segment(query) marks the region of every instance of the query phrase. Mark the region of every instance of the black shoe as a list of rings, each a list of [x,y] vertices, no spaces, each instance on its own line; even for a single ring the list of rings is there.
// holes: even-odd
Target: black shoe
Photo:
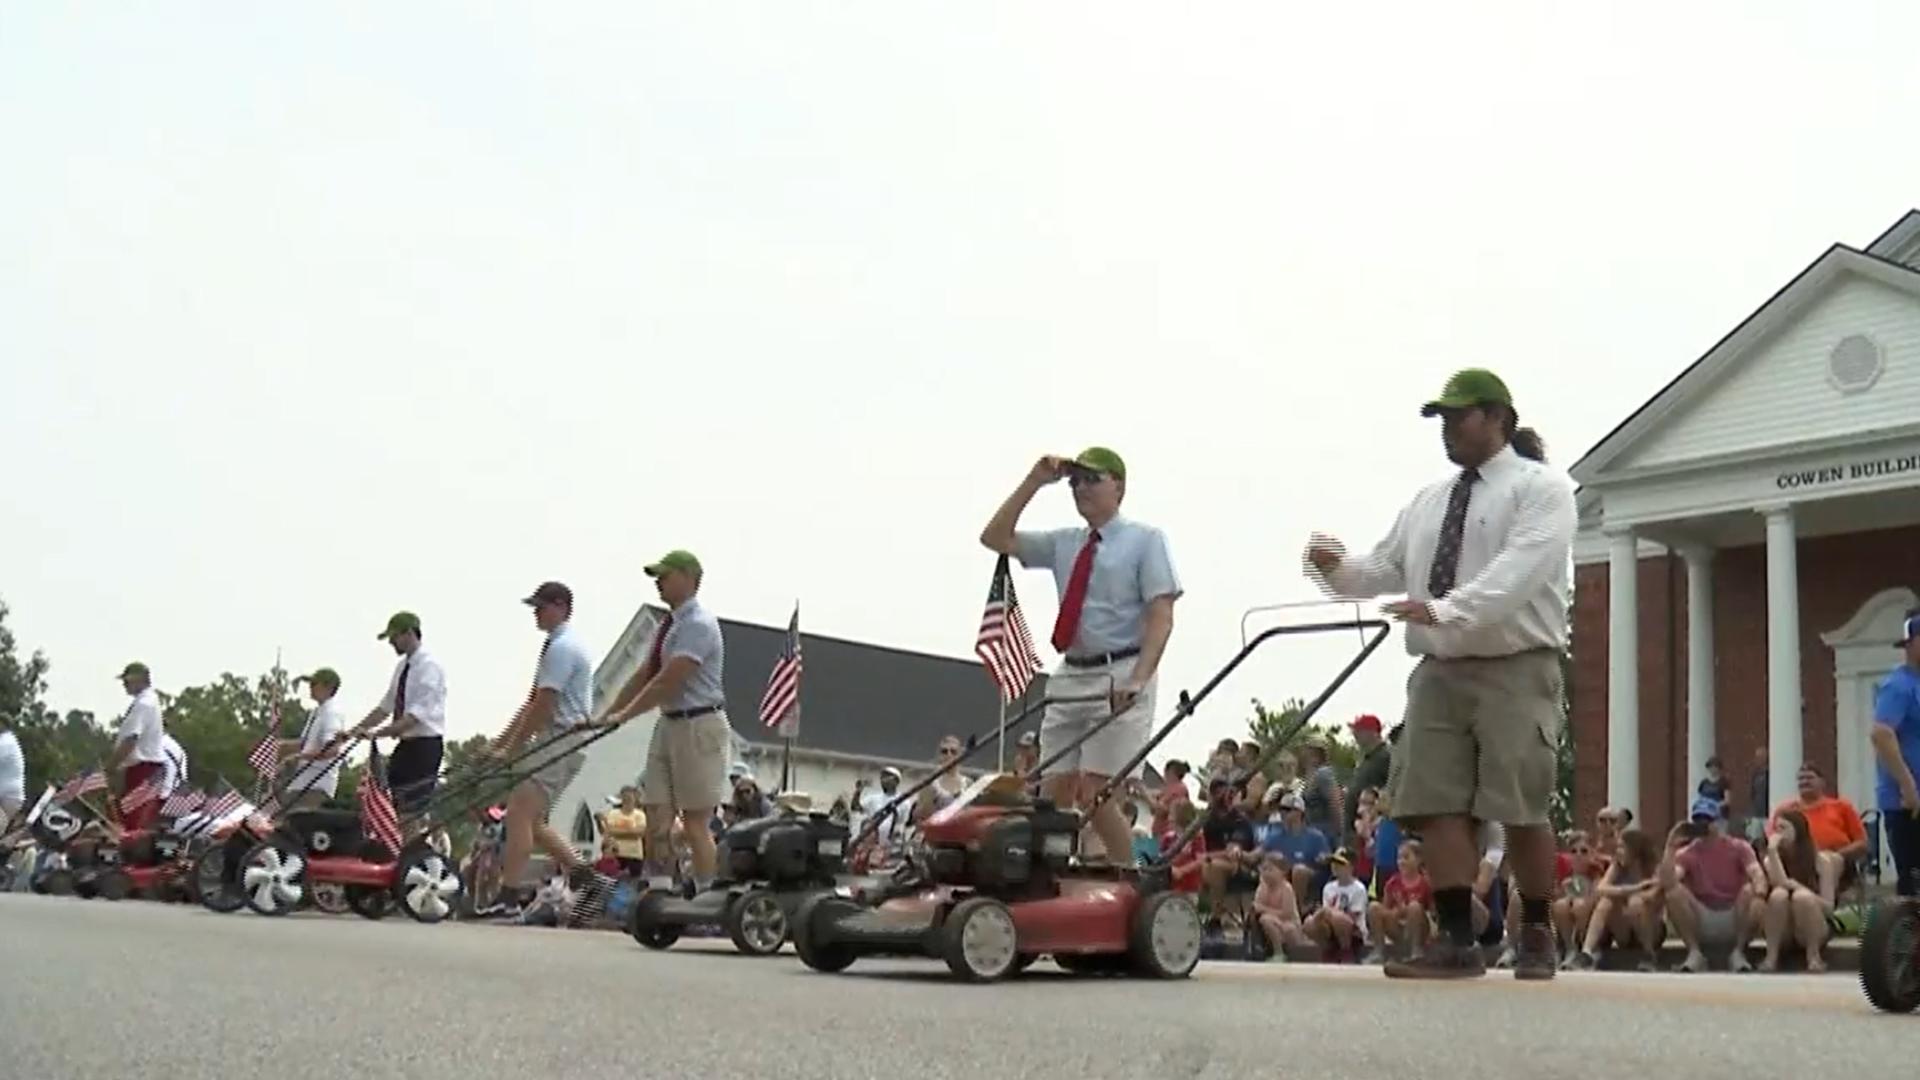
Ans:
[[[1486,969],[1484,956],[1477,945],[1462,946],[1443,938],[1427,945],[1420,957],[1411,960],[1390,962],[1384,966],[1384,972],[1389,978],[1435,980],[1446,980],[1476,978],[1484,976]]]

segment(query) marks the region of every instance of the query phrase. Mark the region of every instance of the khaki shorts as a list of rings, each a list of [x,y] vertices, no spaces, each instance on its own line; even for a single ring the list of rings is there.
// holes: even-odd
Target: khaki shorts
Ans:
[[[530,783],[540,789],[549,808],[577,776],[585,761],[585,752],[578,750],[556,756],[557,751],[551,747],[558,740],[562,746],[582,744],[589,736],[562,729],[539,736],[528,745],[524,765],[535,770],[522,780],[523,784]]]
[[[659,716],[653,729],[646,765],[640,784],[642,805],[649,807],[670,807],[676,811],[712,809],[723,803],[730,754],[731,728],[724,711],[681,719]]]
[[[1422,659],[1408,679],[1403,734],[1393,751],[1388,787],[1394,817],[1399,820],[1464,814],[1483,820],[1522,826],[1548,824],[1548,805],[1556,774],[1556,746],[1563,723],[1561,658],[1557,652],[1543,648],[1500,658]]]
[[[1129,658],[1099,667],[1073,667],[1062,663],[1049,678],[1046,690],[1049,700],[1044,713],[1040,735],[1040,755],[1044,761],[1109,715],[1111,708],[1105,696],[1130,676],[1137,658]],[[1157,679],[1150,680],[1126,712],[1118,716],[1048,770],[1053,775],[1080,772],[1111,778],[1146,744],[1151,736]],[[1060,700],[1099,696],[1097,701]]]

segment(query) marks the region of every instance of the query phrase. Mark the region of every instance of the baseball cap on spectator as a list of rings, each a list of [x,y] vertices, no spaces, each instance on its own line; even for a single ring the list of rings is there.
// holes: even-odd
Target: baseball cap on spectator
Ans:
[[[1018,738],[1017,745],[1021,747],[1026,747],[1037,746],[1039,743],[1039,735],[1035,732],[1030,731],[1021,734]]]
[[[1370,731],[1376,735],[1382,732],[1382,723],[1377,716],[1370,714],[1362,714],[1350,723],[1350,728],[1355,731]]]
[[[1724,812],[1724,804],[1720,801],[1709,797],[1703,796],[1695,799],[1691,807],[1690,818],[1696,822],[1709,822],[1720,819]]]
[[[1351,865],[1353,860],[1349,850],[1343,847],[1335,850],[1330,857],[1330,865]]]
[[[1304,812],[1305,808],[1304,801],[1299,794],[1289,791],[1284,791],[1279,801],[1280,808],[1284,811],[1290,810]]]
[[[1895,644],[1900,647],[1904,647],[1920,635],[1920,608],[1910,611],[1902,623],[1901,636]]]
[[[889,766],[882,769],[880,775],[884,777],[890,776],[897,780],[902,778],[902,774],[899,769]]]

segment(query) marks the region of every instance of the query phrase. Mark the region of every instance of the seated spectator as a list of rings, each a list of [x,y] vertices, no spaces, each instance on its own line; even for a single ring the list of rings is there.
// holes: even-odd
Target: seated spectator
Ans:
[[[1218,932],[1229,893],[1248,894],[1257,886],[1257,863],[1259,851],[1249,818],[1237,807],[1233,785],[1225,778],[1216,778],[1209,783],[1209,801],[1201,832],[1206,844],[1202,870],[1211,917],[1208,926],[1209,932]]]
[[[1404,834],[1399,824],[1392,818],[1390,796],[1382,790],[1376,798],[1375,807],[1376,822],[1373,832],[1373,848],[1375,872],[1373,884],[1375,895],[1382,895],[1388,878],[1398,870],[1398,850],[1402,846]]]
[[[1285,957],[1287,948],[1305,948],[1310,942],[1303,928],[1298,901],[1291,884],[1289,870],[1284,857],[1276,854],[1263,855],[1260,863],[1259,884],[1254,894],[1252,908],[1255,923],[1267,941],[1269,957]]]
[[[1559,880],[1558,896],[1552,906],[1552,917],[1562,952],[1562,966],[1571,960],[1585,938],[1596,903],[1595,884],[1603,872],[1588,834],[1582,830],[1575,830],[1568,834],[1565,848],[1557,858],[1556,873]]]
[[[1357,791],[1357,804],[1350,841],[1347,845],[1354,857],[1355,873],[1357,878],[1371,887],[1376,875],[1375,838],[1378,826],[1377,805],[1379,793],[1376,789],[1369,787]],[[1393,868],[1388,864],[1388,873]]]
[[[1763,920],[1769,885],[1750,844],[1727,837],[1724,804],[1698,798],[1691,811],[1694,838],[1668,860],[1662,874],[1668,920],[1687,946],[1688,953],[1679,970],[1698,973],[1708,968],[1703,946],[1710,943],[1729,947],[1729,970],[1736,972],[1752,970],[1745,951]]]
[[[1235,773],[1239,747],[1236,739],[1226,738],[1220,741],[1209,758],[1207,768],[1207,775],[1209,782],[1220,779],[1232,780]]]
[[[593,863],[593,870],[610,878],[619,878],[624,873],[617,843],[613,836],[607,835],[601,839],[599,858]]]
[[[1645,972],[1655,971],[1658,946],[1664,941],[1664,903],[1660,888],[1661,855],[1652,837],[1638,829],[1628,829],[1618,837],[1613,857],[1593,886],[1594,901],[1580,949],[1573,955],[1568,966],[1582,971],[1595,968],[1601,947],[1610,940],[1612,948],[1625,949],[1637,945],[1642,955],[1636,967]]]
[[[1431,883],[1424,869],[1419,842],[1410,840],[1400,845],[1397,854],[1397,870],[1389,875],[1382,891],[1383,899],[1369,906],[1368,925],[1381,951],[1389,959],[1410,959],[1419,951],[1427,933],[1432,904]]]
[[[1497,823],[1487,822],[1481,828],[1481,845],[1482,855],[1471,889],[1473,927],[1480,945],[1490,948],[1499,944],[1505,935],[1506,913],[1506,881],[1502,870],[1504,862],[1504,828]],[[1503,954],[1501,960],[1511,962],[1511,956]]]
[[[1156,836],[1149,828],[1148,824],[1140,820],[1141,814],[1140,803],[1129,802],[1126,806],[1126,814],[1133,839],[1133,861],[1135,866],[1144,866],[1156,860],[1159,854],[1159,844]]]
[[[1270,764],[1268,769],[1269,791],[1277,789],[1283,794],[1288,793],[1304,795],[1304,783],[1300,776],[1298,758],[1290,751],[1283,750]]]
[[[1343,849],[1329,857],[1334,878],[1324,886],[1319,909],[1306,920],[1306,930],[1333,963],[1350,963],[1357,959],[1359,948],[1368,942],[1367,910],[1368,902],[1366,887],[1354,877],[1351,855]]]
[[[1770,834],[1776,829],[1781,816],[1786,811],[1797,810],[1805,817],[1816,852],[1815,858],[1819,896],[1830,911],[1835,906],[1839,890],[1852,882],[1855,875],[1855,862],[1865,856],[1868,846],[1863,822],[1857,809],[1848,799],[1828,794],[1823,773],[1811,762],[1802,765],[1797,775],[1797,796],[1778,805],[1772,812],[1766,831]]]
[[[1173,888],[1178,891],[1196,895],[1202,886],[1202,868],[1206,851],[1204,833],[1196,830],[1186,845],[1176,853],[1173,846],[1198,817],[1198,811],[1191,801],[1176,804],[1168,829],[1159,837],[1159,849],[1162,855],[1170,858]]]
[[[1316,885],[1321,879],[1322,870],[1331,864],[1332,848],[1327,835],[1308,825],[1303,799],[1296,795],[1284,792],[1279,800],[1281,819],[1279,826],[1268,831],[1263,842],[1263,851],[1285,855],[1289,864],[1291,881],[1297,898],[1305,905],[1311,905],[1314,897],[1320,895]],[[1308,907],[1303,905],[1302,915],[1306,914]]]
[[[1596,812],[1595,825],[1591,839],[1595,850],[1605,864],[1617,850],[1622,833],[1631,825],[1631,813],[1620,808],[1608,806]],[[1604,874],[1604,864],[1601,870]]]
[[[1829,933],[1827,918],[1832,909],[1818,893],[1815,844],[1808,840],[1812,827],[1802,812],[1785,809],[1778,814],[1763,865],[1769,888],[1763,925],[1767,950],[1759,969],[1770,972],[1778,970],[1781,950],[1790,943],[1805,949],[1807,972],[1816,974],[1827,970],[1821,953]]]

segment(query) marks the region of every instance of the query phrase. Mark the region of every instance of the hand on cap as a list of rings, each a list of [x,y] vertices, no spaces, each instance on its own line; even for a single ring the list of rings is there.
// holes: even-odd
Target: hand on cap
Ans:
[[[1029,475],[1030,480],[1041,485],[1051,484],[1064,478],[1068,471],[1068,459],[1055,455],[1044,455],[1033,465]]]

